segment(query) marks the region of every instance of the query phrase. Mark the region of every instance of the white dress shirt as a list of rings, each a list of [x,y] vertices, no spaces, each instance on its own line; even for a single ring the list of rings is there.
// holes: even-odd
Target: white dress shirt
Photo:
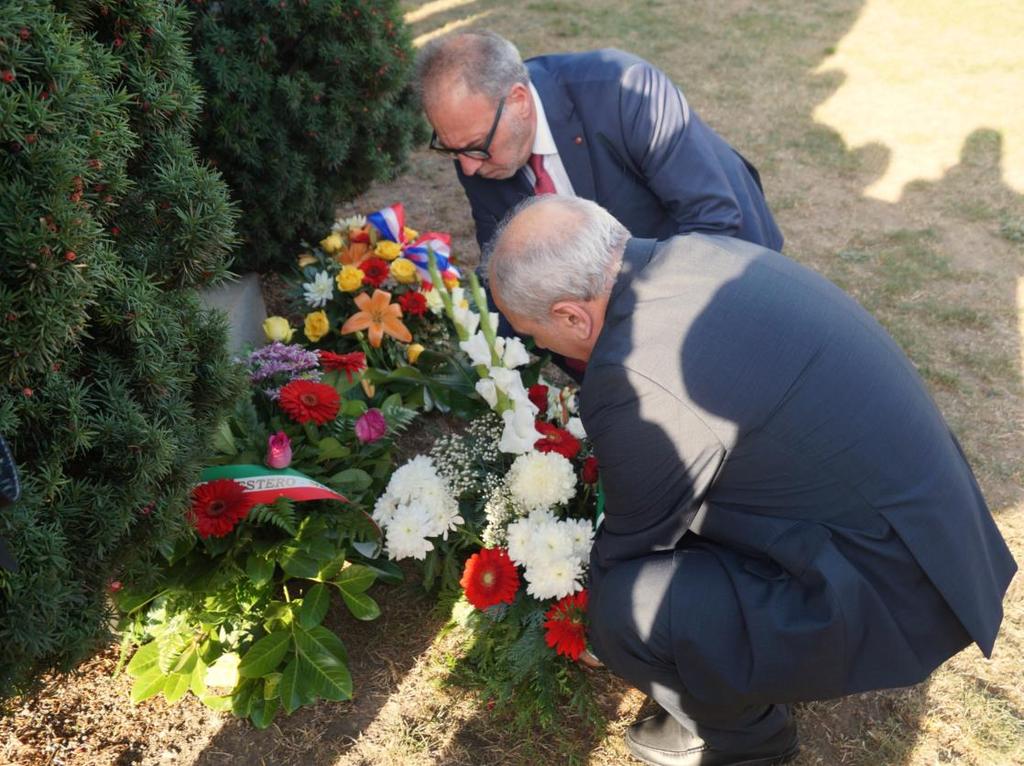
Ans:
[[[536,131],[532,149],[532,154],[542,155],[544,168],[552,179],[557,193],[563,195],[576,196],[570,180],[560,157],[538,93],[531,82],[530,88],[536,110]],[[535,174],[527,164],[524,169],[532,187],[536,181]]]

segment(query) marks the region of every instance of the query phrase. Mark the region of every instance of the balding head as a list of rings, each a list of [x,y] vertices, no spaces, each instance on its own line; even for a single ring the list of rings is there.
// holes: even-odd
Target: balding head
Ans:
[[[586,303],[607,297],[619,268],[629,233],[615,218],[594,202],[575,197],[545,195],[529,198],[512,211],[498,229],[487,256],[488,285],[498,301],[516,315],[535,321],[546,321],[557,302],[565,300]]]
[[[439,96],[461,91],[486,97],[489,101],[496,102],[508,93],[517,82],[525,86],[530,82],[527,70],[516,47],[506,39],[489,31],[454,33],[428,42],[417,55],[414,85],[425,111],[430,113]]]

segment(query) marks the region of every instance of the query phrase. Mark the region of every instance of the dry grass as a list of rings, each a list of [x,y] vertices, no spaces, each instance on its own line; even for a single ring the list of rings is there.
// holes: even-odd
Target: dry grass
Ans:
[[[886,324],[917,364],[966,450],[1017,559],[1024,562],[1024,390],[1024,215],[1021,111],[1007,94],[1021,94],[1020,35],[1008,4],[871,0],[670,2],[666,0],[535,0],[514,4],[488,0],[406,1],[414,34],[421,37],[469,23],[494,28],[518,42],[525,55],[614,45],[650,58],[672,75],[704,118],[759,167],[791,254],[847,288]],[[516,737],[482,700],[445,682],[459,652],[459,635],[442,631],[446,615],[435,613],[432,601],[411,585],[375,591],[385,614],[377,623],[360,624],[338,613],[336,625],[350,647],[358,696],[351,703],[315,706],[260,732],[187,701],[176,719],[154,703],[139,716],[129,711],[123,682],[91,672],[77,682],[103,701],[108,728],[123,720],[136,730],[133,742],[99,752],[56,760],[43,748],[7,743],[0,754],[19,763],[158,763],[376,766],[419,764],[530,765],[585,763],[600,766],[630,763],[620,736],[644,700],[607,675],[595,678],[609,723],[603,734],[571,721],[555,735]],[[991,661],[970,648],[918,687],[801,706],[797,713],[805,746],[798,765],[1023,764],[1024,755],[1024,588],[1019,577],[1007,598],[1004,628]],[[452,231],[454,251],[470,264],[477,256],[467,205],[448,164],[418,151],[404,176],[344,206],[347,213],[404,201],[410,225]],[[90,695],[82,693],[51,734],[38,734],[38,742],[53,744],[87,717]],[[0,724],[0,739],[38,728],[42,706],[28,704],[19,724]],[[938,98],[934,90],[954,78],[956,99]],[[57,697],[63,687],[55,680],[46,692]]]

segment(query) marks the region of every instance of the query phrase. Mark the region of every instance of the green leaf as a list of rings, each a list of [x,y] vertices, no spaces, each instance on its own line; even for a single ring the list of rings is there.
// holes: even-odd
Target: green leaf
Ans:
[[[250,720],[257,729],[264,729],[269,726],[272,722],[280,706],[280,702],[278,698],[274,698],[269,700],[265,700],[253,694],[252,704],[249,713]]]
[[[130,697],[132,703],[136,703],[154,696],[162,692],[164,688],[167,677],[162,673],[156,664],[144,673],[137,676],[132,686]]]
[[[376,573],[371,569],[365,566],[357,564],[351,564],[343,569],[334,581],[337,586],[341,589],[343,593],[355,594],[364,592],[372,585],[376,578]]]
[[[286,712],[290,714],[303,705],[313,702],[317,696],[315,686],[316,675],[299,655],[286,666],[282,674],[279,686],[279,695],[282,705]]]
[[[327,480],[330,485],[340,485],[350,491],[355,493],[364,491],[371,485],[372,481],[371,477],[367,472],[357,468],[349,468],[335,474]]]
[[[204,694],[199,697],[201,702],[206,706],[214,711],[223,712],[231,711],[233,706],[233,699],[231,695],[221,695]]]
[[[264,681],[263,698],[266,700],[272,699],[279,696],[280,682],[283,674],[274,672],[265,676]]]
[[[291,644],[291,636],[289,632],[282,630],[267,635],[255,642],[243,657],[238,667],[239,675],[246,678],[255,678],[264,676],[276,670]]]
[[[226,421],[222,421],[219,425],[214,435],[213,441],[213,445],[216,450],[224,454],[231,455],[236,455],[238,450],[231,429],[230,424]]]
[[[245,567],[246,573],[251,581],[257,585],[262,585],[270,581],[273,576],[275,568],[274,562],[255,554],[250,554],[247,558]]]
[[[364,566],[376,573],[377,577],[382,582],[389,585],[394,585],[401,584],[404,580],[404,574],[401,569],[395,562],[387,560],[377,560]]]
[[[135,678],[147,673],[153,668],[158,666],[159,658],[159,646],[156,641],[152,641],[139,648],[127,666],[127,672]]]
[[[334,633],[323,625],[318,625],[308,631],[311,638],[343,663],[347,664],[348,658],[346,647],[340,638]]]
[[[239,717],[246,717],[250,715],[250,711],[254,700],[254,695],[258,685],[261,690],[263,684],[254,679],[245,679],[237,686],[230,696],[231,698],[231,709],[234,714]]]
[[[344,550],[341,553],[324,565],[322,566],[315,579],[322,581],[332,580],[341,570],[346,560],[346,556]]]
[[[376,619],[381,613],[379,605],[371,597],[364,593],[350,594],[342,590],[342,595],[345,602],[352,614],[358,619],[366,621]]]
[[[329,460],[348,457],[351,453],[351,449],[341,444],[339,440],[333,437],[325,437],[319,441],[319,453],[317,458],[317,462],[325,462]]]
[[[197,650],[193,647],[179,657],[175,667],[168,675],[164,688],[164,695],[169,703],[175,703],[187,692],[192,682],[192,678],[198,659]]]
[[[239,680],[238,667],[240,663],[240,656],[236,653],[230,652],[221,655],[213,664],[207,667],[204,683],[208,686],[227,688],[234,688]]]
[[[303,596],[298,615],[298,622],[303,628],[310,629],[320,624],[326,615],[330,601],[329,593],[323,584],[317,583]]]
[[[341,408],[341,413],[347,417],[358,417],[366,412],[367,408],[366,402],[360,399],[352,399],[345,401]]]
[[[314,634],[297,627],[295,631],[295,642],[298,656],[303,660],[301,671],[319,697],[330,700],[342,700],[351,698],[352,690],[352,678],[345,663],[326,645],[319,640],[322,634]]]
[[[310,579],[314,578],[320,569],[320,562],[311,556],[304,548],[292,544],[283,548],[279,557],[279,562],[288,576]]]

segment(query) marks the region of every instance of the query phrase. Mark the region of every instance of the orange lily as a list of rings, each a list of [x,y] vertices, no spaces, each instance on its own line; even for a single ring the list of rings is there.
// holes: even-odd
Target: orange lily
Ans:
[[[353,242],[339,252],[336,258],[342,265],[350,265],[357,266],[366,259],[370,254],[370,245],[365,242]]]
[[[360,310],[347,319],[340,330],[342,334],[368,329],[369,340],[372,347],[379,348],[385,333],[398,340],[407,343],[412,340],[412,335],[401,320],[402,308],[396,303],[391,303],[391,296],[389,292],[377,289],[370,298],[365,292],[355,296],[355,301]]]

